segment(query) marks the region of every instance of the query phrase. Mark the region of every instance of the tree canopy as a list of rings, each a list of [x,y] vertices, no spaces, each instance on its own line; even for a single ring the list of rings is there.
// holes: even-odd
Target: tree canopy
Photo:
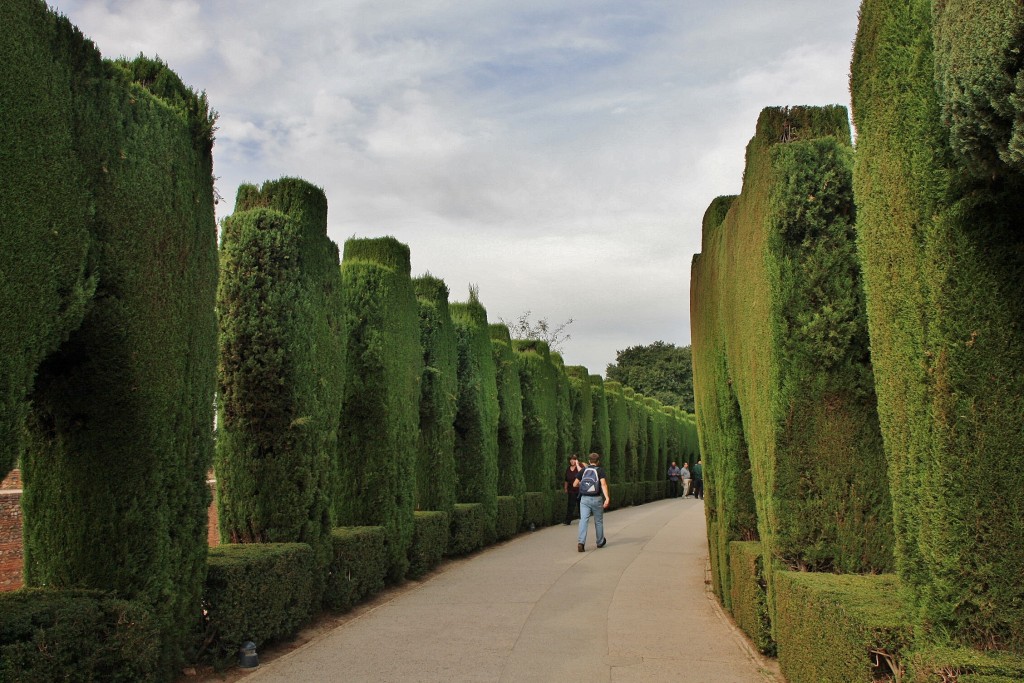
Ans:
[[[636,345],[617,351],[616,362],[608,365],[606,371],[607,379],[617,381],[646,396],[655,398],[663,404],[678,407],[692,413],[694,409],[691,351],[690,345],[680,347],[660,340],[648,345]]]

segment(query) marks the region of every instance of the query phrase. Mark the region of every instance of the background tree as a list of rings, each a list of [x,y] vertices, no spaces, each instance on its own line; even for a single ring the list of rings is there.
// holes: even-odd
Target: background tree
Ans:
[[[574,322],[571,317],[566,321],[556,325],[550,323],[547,318],[542,318],[534,322],[530,319],[531,311],[527,310],[520,315],[515,321],[507,321],[503,319],[499,319],[502,324],[508,327],[512,339],[521,340],[540,340],[546,342],[550,352],[562,352],[564,344],[570,340],[572,336],[565,331]]]
[[[608,364],[605,378],[619,382],[648,397],[655,398],[663,404],[680,407],[691,414],[694,410],[691,346],[678,347],[660,340],[651,344],[632,346],[617,352],[616,363]]]

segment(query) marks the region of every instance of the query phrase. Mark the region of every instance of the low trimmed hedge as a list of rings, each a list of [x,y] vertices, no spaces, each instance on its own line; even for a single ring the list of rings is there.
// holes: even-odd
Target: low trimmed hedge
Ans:
[[[838,575],[823,573],[803,573],[779,570],[774,573],[777,621],[775,625],[779,660],[782,672],[789,683],[845,683],[883,679],[891,671],[885,661],[888,656],[898,668],[912,641],[911,619],[900,596],[900,585],[896,575]]]
[[[634,488],[633,483],[613,483],[609,484],[609,490],[611,497],[611,502],[610,509],[623,508],[633,504],[633,498]]]
[[[634,482],[633,487],[633,505],[642,505],[650,501],[648,497],[648,488],[646,482]]]
[[[519,531],[521,515],[521,511],[519,499],[514,496],[499,496],[497,499],[497,518],[496,531],[497,541],[505,540],[512,537]]]
[[[460,503],[455,505],[451,526],[451,532],[448,549],[448,554],[452,556],[464,555],[476,551],[489,543],[488,537],[489,533],[486,511],[482,503]]]
[[[268,641],[289,638],[308,622],[319,607],[316,600],[321,582],[312,547],[303,543],[264,543],[260,544],[224,544],[209,549],[207,563],[208,567],[204,598],[206,613],[206,641],[212,644],[210,651],[215,661],[234,655],[241,644],[251,640],[258,646]]]
[[[160,630],[150,610],[140,602],[117,599],[102,591],[76,590],[25,589],[0,595],[0,682],[75,681],[160,681],[169,679],[171,673],[159,671],[160,647]]]
[[[447,512],[441,511],[415,511],[414,516],[414,527],[413,536],[409,551],[409,567],[406,578],[414,579],[419,578],[438,565],[448,548],[450,532],[450,518]],[[499,522],[500,518],[501,504],[499,499]]]
[[[551,525],[552,515],[552,509],[551,496],[546,492],[534,492],[526,492],[524,495],[524,506],[523,529],[530,529],[531,525],[536,529]]]
[[[390,563],[386,528],[381,526],[361,526],[357,527],[339,527],[332,530],[332,560],[329,566],[324,597],[324,606],[335,611],[347,611],[364,599],[380,591],[384,586]]]
[[[907,675],[905,680],[911,683],[942,683],[953,680],[959,683],[1018,683],[1024,680],[1024,656],[1007,652],[983,652],[971,649],[954,649],[936,648],[916,652],[908,658]]]
[[[646,498],[647,502],[652,502],[664,499],[667,491],[667,482],[661,481],[647,481],[646,484],[647,489]]]
[[[729,561],[731,576],[731,606],[732,614],[737,624],[748,636],[761,653],[772,656],[776,655],[776,644],[772,638],[765,580],[763,575],[762,544],[756,541],[735,541],[730,543]]]

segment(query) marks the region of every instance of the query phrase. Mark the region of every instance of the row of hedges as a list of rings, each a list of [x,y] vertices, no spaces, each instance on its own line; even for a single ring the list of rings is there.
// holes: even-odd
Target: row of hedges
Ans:
[[[945,3],[864,0],[850,78],[859,141],[852,151],[846,112],[841,107],[765,109],[749,146],[742,193],[716,199],[705,213],[702,252],[694,258],[691,292],[697,430],[707,463],[707,515],[714,590],[763,652],[776,648],[788,681],[999,681],[1024,679],[1024,549],[1015,539],[1024,525],[1024,307],[1024,231],[1024,176],[1019,149],[1024,117],[1019,95],[1024,63],[1018,47],[1024,32],[1024,7],[1013,1]]]

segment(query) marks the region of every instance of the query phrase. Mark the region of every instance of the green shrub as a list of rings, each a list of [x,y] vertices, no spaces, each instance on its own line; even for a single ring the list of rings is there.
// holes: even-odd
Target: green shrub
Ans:
[[[898,573],[914,597],[916,622],[936,643],[1024,650],[1024,545],[1019,542],[1024,506],[1024,359],[1024,237],[1019,216],[1024,215],[1024,183],[1020,172],[992,168],[983,173],[963,155],[990,163],[1013,133],[1004,123],[1014,117],[997,111],[1010,74],[1019,71],[1021,58],[1000,55],[1003,46],[1019,47],[1019,20],[992,23],[999,12],[1021,13],[1008,2],[931,3],[870,0],[863,4],[852,66],[851,86],[858,139],[854,173],[859,253],[863,271],[880,420],[889,466],[889,487],[892,491]]]
[[[31,586],[100,588],[150,605],[161,630],[161,669],[175,671],[199,619],[206,550],[207,471],[212,461],[216,341],[214,306],[217,272],[212,166],[213,120],[204,96],[192,92],[161,62],[140,57],[132,61],[107,62],[80,32],[37,0],[2,2],[0,42],[0,101],[5,131],[0,149],[4,188],[0,202],[0,268],[4,282],[0,295],[0,471],[6,472],[22,456],[25,580]]]
[[[573,418],[571,400],[571,389],[565,369],[564,361],[559,353],[553,352],[549,355],[555,370],[556,390],[556,453],[555,486],[556,490],[563,488],[561,475],[567,465],[569,456],[573,454],[573,446],[578,439],[573,436]]]
[[[776,645],[772,637],[770,617],[768,609],[766,584],[760,542],[750,542],[732,541],[729,554],[731,579],[730,583],[731,597],[731,612],[736,623],[747,635],[758,650],[763,654],[774,656],[776,652]]]
[[[294,636],[302,626],[309,622],[317,606],[321,582],[314,552],[309,545],[298,543],[269,543],[265,544],[224,544],[210,549],[204,598],[206,629],[205,641],[212,643],[210,651],[215,661],[222,662],[235,655],[242,644],[250,640],[257,645]]]
[[[447,551],[450,538],[450,514],[442,511],[415,511],[414,516],[414,530],[413,537],[409,552],[409,568],[406,578],[415,579],[420,578],[440,563]]]
[[[609,433],[609,446],[607,474],[611,483],[627,482],[627,440],[629,428],[629,419],[625,396],[622,391],[622,385],[614,381],[605,381],[604,386],[606,403],[608,411]]]
[[[529,530],[531,526],[536,529],[551,525],[553,518],[552,492],[544,491],[542,492],[528,492],[524,494],[524,505],[523,528]]]
[[[912,637],[912,630],[908,623],[909,615],[900,597],[900,584],[894,575],[842,575],[775,571],[776,620],[774,627],[782,673],[790,683],[848,683],[852,681],[874,681],[891,672],[884,660],[889,657],[899,668]]]
[[[606,468],[611,466],[611,442],[608,407],[605,395],[603,378],[599,375],[590,375],[591,392],[593,406],[592,451],[597,453],[602,457],[601,464]],[[580,454],[585,459],[585,454]]]
[[[984,652],[963,648],[922,648],[912,653],[907,659],[907,668],[905,680],[911,683],[946,683],[950,681],[957,683],[1018,683],[1024,679],[1024,657],[1018,654],[1003,652]]]
[[[150,608],[141,602],[122,600],[100,591],[74,590],[26,589],[0,595],[0,680],[10,683],[60,681],[122,681],[126,683],[169,680],[169,672],[160,667],[160,627]]]
[[[468,554],[483,547],[493,540],[493,526],[489,523],[487,513],[482,503],[460,503],[455,506],[451,524],[451,530],[448,554],[452,556],[458,556]]]
[[[522,496],[526,489],[523,471],[523,425],[522,390],[520,382],[517,356],[513,350],[509,330],[504,324],[491,324],[489,328],[496,374],[499,409],[498,434],[498,496],[513,496],[517,503],[516,524],[522,517]],[[502,523],[500,509],[498,523]]]
[[[420,384],[423,356],[420,346],[419,310],[410,276],[410,253],[407,246],[390,237],[367,239],[350,238],[345,244],[342,271],[345,299],[346,358],[345,389],[339,439],[339,494],[335,500],[337,522],[344,526],[379,525],[388,529],[389,579],[394,582],[400,581],[407,572],[408,548],[412,538],[416,482],[414,467],[418,457]]]
[[[469,302],[452,304],[451,313],[455,329],[458,352],[458,396],[455,423],[455,456],[458,479],[457,500],[462,503],[478,503],[482,505],[485,527],[481,541],[484,545],[494,542],[497,513],[499,404],[495,364],[485,308],[479,302],[475,290],[471,289]]]
[[[232,543],[306,542],[315,549],[320,567],[325,567],[331,555],[331,502],[343,381],[342,298],[338,246],[327,237],[327,200],[322,190],[298,179],[286,178],[261,186],[241,185],[233,214],[224,220],[221,232],[220,275],[217,303],[220,344],[217,447],[215,460],[218,488],[217,500],[221,538]]]
[[[560,463],[556,463],[557,443],[557,392],[555,372],[546,343],[538,340],[513,340],[513,348],[517,351],[523,402],[523,472],[527,491],[549,493],[561,484]]]
[[[449,310],[449,291],[443,280],[427,275],[413,280],[419,309],[420,339],[423,357],[423,371],[419,409],[419,445],[416,463],[416,509],[445,511],[450,514],[456,501],[457,478],[455,462],[455,421],[458,384],[458,352],[454,329]]]
[[[592,451],[593,417],[593,406],[592,389],[587,368],[582,366],[567,366],[565,370],[569,385],[570,408],[572,419],[571,435],[572,439],[571,452],[579,456],[584,457]]]
[[[496,531],[497,540],[501,541],[512,537],[519,531],[522,518],[523,505],[520,498],[509,496],[499,496],[497,500],[498,508]]]
[[[360,602],[382,590],[392,564],[389,548],[389,534],[383,526],[343,527],[332,530],[333,557],[328,569],[324,599],[324,605],[329,609],[342,612],[347,611]]]

